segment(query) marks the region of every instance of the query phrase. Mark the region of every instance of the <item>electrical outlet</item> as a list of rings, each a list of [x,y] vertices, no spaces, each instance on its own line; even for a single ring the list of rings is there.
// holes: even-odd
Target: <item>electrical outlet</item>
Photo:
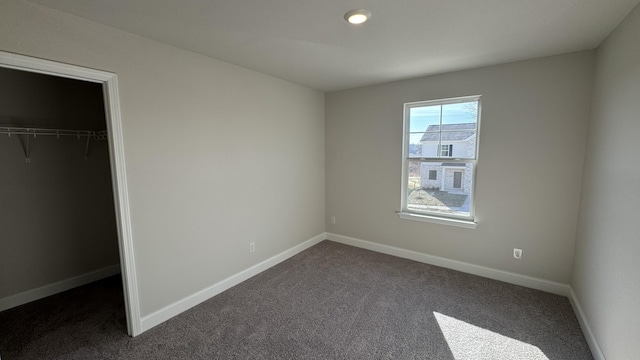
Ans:
[[[336,218],[335,216],[331,216],[330,221],[332,222],[330,223],[335,225],[336,223]]]
[[[521,260],[522,258],[522,249],[516,248],[514,248],[513,253],[513,257],[516,259]]]
[[[252,241],[249,245],[249,249],[250,253],[256,252],[255,251],[255,243],[253,242]]]

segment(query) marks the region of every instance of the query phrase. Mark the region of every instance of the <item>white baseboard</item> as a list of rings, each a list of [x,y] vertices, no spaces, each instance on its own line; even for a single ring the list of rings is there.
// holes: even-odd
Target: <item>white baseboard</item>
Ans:
[[[572,287],[569,287],[569,300],[583,332],[592,354],[595,360],[607,360],[598,344],[594,335],[589,325],[586,317],[584,312]]]
[[[564,296],[569,296],[569,285],[514,273],[473,264],[449,259],[441,257],[381,244],[341,235],[331,233],[327,233],[327,239],[332,241],[365,249],[429,264],[501,281],[547,292]]]
[[[120,273],[120,265],[116,264],[81,275],[70,278],[10,296],[0,299],[0,311],[2,311],[28,303],[37,300],[80,286]]]
[[[266,260],[240,272],[225,279],[211,286],[184,298],[153,313],[141,318],[141,331],[143,332],[191,308],[240,283],[268,269],[293,256],[326,239],[326,233],[322,233],[306,241],[280,253]]]

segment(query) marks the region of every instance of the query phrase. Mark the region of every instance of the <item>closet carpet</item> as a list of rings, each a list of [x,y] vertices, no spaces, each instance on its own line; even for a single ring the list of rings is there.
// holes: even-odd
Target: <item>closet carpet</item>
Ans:
[[[325,241],[134,338],[127,336],[120,278],[113,277],[0,313],[0,355],[3,360],[26,359],[435,359],[440,360],[497,359],[586,360],[592,357],[567,298],[458,272],[335,243]]]

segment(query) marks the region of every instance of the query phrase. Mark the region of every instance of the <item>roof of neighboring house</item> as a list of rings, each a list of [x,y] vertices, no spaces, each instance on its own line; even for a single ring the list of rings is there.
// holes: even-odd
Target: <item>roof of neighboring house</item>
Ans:
[[[429,125],[420,141],[422,142],[427,141],[439,141],[439,134],[442,134],[441,141],[455,141],[464,140],[470,137],[476,133],[476,123],[463,123],[459,124],[442,124],[442,132],[440,129],[440,125]]]

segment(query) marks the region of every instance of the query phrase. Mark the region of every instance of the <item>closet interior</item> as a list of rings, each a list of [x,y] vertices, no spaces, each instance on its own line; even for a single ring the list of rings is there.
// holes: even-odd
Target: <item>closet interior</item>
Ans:
[[[0,67],[0,312],[77,284],[119,273],[119,256],[108,141],[102,84]]]

